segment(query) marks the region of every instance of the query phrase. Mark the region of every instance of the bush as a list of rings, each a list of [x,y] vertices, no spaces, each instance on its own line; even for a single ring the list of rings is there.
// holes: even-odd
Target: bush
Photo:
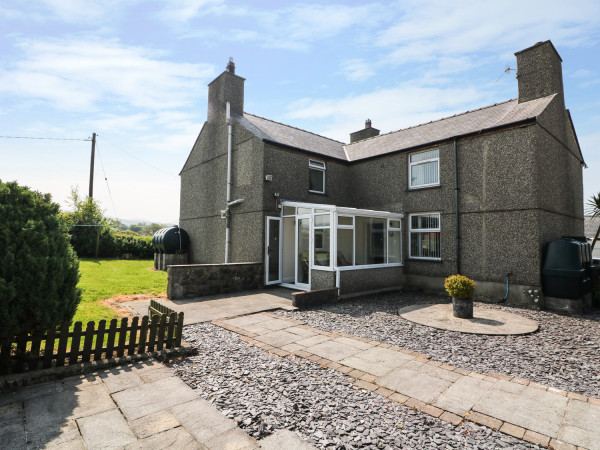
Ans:
[[[445,290],[449,293],[451,297],[456,298],[472,298],[474,293],[476,283],[472,280],[464,276],[456,274],[458,275],[452,275],[445,279]]]
[[[59,206],[51,201],[50,195],[33,191],[14,182],[5,183],[0,182],[0,342],[11,340],[19,333],[41,331],[71,320],[81,299],[81,293],[77,286],[79,278],[79,262],[69,242],[69,234],[59,214]]]

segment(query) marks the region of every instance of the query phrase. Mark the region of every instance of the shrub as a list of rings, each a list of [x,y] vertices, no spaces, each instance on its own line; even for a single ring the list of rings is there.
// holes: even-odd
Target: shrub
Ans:
[[[59,206],[51,201],[50,195],[33,191],[14,182],[5,183],[0,182],[0,342],[11,340],[15,335],[25,332],[41,331],[71,320],[81,299],[81,293],[77,286],[79,278],[79,262],[69,242],[69,234],[59,214]]]
[[[451,297],[456,298],[472,298],[474,293],[476,283],[472,280],[464,276],[456,274],[458,275],[452,275],[445,279],[445,290],[449,293]]]

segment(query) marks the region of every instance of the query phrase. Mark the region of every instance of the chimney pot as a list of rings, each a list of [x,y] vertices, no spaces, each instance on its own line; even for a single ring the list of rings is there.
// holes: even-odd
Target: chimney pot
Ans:
[[[371,128],[372,124],[371,120],[369,119],[368,118],[365,122],[365,129]]]
[[[235,74],[235,65],[233,61],[233,57],[230,57],[229,60],[228,65],[227,63],[226,69],[229,73],[234,74]]]

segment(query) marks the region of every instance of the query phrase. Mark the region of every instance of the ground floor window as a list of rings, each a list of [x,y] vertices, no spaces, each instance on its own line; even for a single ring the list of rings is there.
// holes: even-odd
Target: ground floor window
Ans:
[[[411,258],[439,260],[441,257],[441,244],[440,213],[420,213],[409,215],[409,253]]]

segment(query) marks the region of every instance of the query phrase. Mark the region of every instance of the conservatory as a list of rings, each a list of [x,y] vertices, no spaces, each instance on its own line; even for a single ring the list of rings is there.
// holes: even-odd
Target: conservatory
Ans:
[[[266,217],[265,262],[265,284],[279,284],[286,287],[303,290],[309,290],[335,286],[339,288],[345,272],[402,267],[402,213],[358,209],[328,205],[296,202],[283,200],[281,204],[281,217]]]

